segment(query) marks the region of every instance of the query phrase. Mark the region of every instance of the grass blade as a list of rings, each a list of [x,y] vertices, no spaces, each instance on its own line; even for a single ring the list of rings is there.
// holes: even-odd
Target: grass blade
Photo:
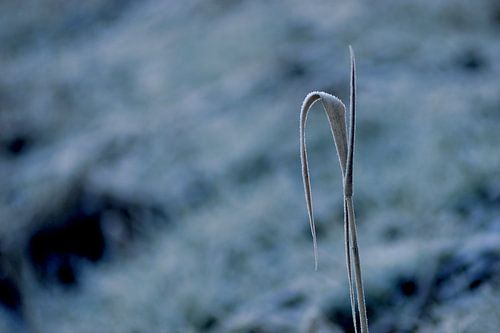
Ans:
[[[327,114],[330,126],[335,143],[343,179],[344,209],[344,228],[346,259],[351,307],[355,332],[358,333],[358,319],[356,313],[355,297],[357,300],[357,305],[359,316],[359,328],[362,333],[368,333],[368,327],[364,294],[361,272],[361,266],[357,241],[357,234],[353,204],[353,164],[355,140],[356,112],[356,67],[354,53],[349,45],[351,65],[350,85],[349,136],[347,140],[347,129],[345,115],[345,105],[335,96],[322,92],[313,92],[307,95],[302,105],[300,116],[300,145],[303,181],[310,227],[312,232],[315,266],[316,270],[318,265],[317,243],[313,212],[313,204],[305,138],[305,127],[308,113],[316,101],[321,100],[324,109]]]
[[[317,271],[318,263],[317,240],[313,212],[313,204],[307,154],[305,135],[305,129],[308,113],[316,101],[321,100],[329,121],[333,137],[337,148],[340,166],[343,174],[345,173],[345,167],[347,159],[347,139],[345,121],[345,105],[335,96],[322,92],[312,92],[306,96],[302,105],[300,115],[300,144],[302,172],[309,221],[313,242],[313,246],[315,265]]]

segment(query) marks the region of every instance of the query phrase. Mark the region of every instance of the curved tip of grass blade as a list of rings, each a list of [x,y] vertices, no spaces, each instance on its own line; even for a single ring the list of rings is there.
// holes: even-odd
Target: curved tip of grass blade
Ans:
[[[309,170],[308,165],[307,152],[305,140],[305,126],[308,112],[314,103],[321,98],[318,92],[312,92],[307,95],[302,104],[300,115],[300,150],[301,156],[302,172],[307,209],[310,227],[313,240],[313,245],[315,269],[316,271],[318,267],[318,255],[316,233],[313,211],[312,198]]]
[[[347,143],[345,125],[345,106],[338,98],[332,95],[322,92],[315,91],[308,94],[304,100],[301,108],[300,117],[300,145],[303,181],[310,227],[313,240],[313,244],[315,267],[316,271],[318,267],[318,257],[317,242],[313,210],[313,204],[310,180],[310,175],[308,165],[307,152],[305,138],[305,128],[308,112],[316,101],[321,100],[328,117],[336,145],[342,172],[344,173],[346,162]]]

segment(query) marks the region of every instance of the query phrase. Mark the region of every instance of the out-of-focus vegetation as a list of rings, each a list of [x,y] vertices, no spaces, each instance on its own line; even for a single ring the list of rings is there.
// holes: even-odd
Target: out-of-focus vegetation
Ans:
[[[310,90],[323,90],[348,100],[348,44],[354,45],[357,55],[359,92],[355,200],[371,332],[491,332],[500,326],[500,83],[500,7],[495,0],[465,1],[369,2],[294,1],[285,2],[202,0],[176,1],[3,1],[0,7],[0,332],[346,332],[352,329],[343,248],[341,180],[330,134],[321,112],[311,112],[308,139],[321,262],[315,274],[301,181],[298,139],[298,114],[301,101]]]

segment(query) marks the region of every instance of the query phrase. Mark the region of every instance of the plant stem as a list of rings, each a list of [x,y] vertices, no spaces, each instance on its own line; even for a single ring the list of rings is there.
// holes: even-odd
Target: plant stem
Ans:
[[[350,300],[353,321],[354,331],[356,333],[358,332],[357,327],[356,307],[354,295],[352,272],[352,263],[350,245],[350,230],[348,220],[348,213],[347,202],[348,201],[344,200],[344,228],[345,246],[346,262],[347,266],[348,280]]]
[[[348,217],[348,225],[350,233],[349,237],[350,239],[350,249],[351,257],[353,264],[354,276],[360,320],[360,327],[361,333],[369,333],[367,319],[366,308],[363,285],[359,252],[357,241],[357,234],[353,204],[352,197],[346,197],[345,199],[347,207]]]
[[[349,237],[345,240],[347,245],[350,245],[350,249],[346,255],[350,261],[348,265],[349,275],[353,270],[359,315],[360,329],[361,333],[369,333],[368,327],[366,309],[359,254],[357,239],[357,231],[352,197],[353,193],[353,165],[355,141],[356,115],[356,66],[354,53],[352,47],[349,47],[351,62],[350,102],[350,125],[348,149],[346,171],[344,181],[344,194],[345,206],[347,206],[347,228],[349,232]],[[352,274],[349,279],[352,286]],[[355,331],[356,329],[356,320],[354,320]],[[351,301],[353,296],[351,291]],[[353,313],[355,312],[353,308]]]

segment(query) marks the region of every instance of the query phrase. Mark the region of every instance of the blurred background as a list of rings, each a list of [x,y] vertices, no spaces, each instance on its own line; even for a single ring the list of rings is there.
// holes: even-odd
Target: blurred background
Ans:
[[[53,0],[28,1],[2,0],[0,4],[0,332],[117,332],[228,332],[249,333],[286,332],[353,332],[344,255],[340,169],[325,114],[318,104],[310,115],[307,134],[319,241],[320,269],[314,273],[313,254],[300,171],[298,126],[300,104],[310,90],[324,90],[348,102],[349,43],[355,48],[358,66],[358,123],[355,165],[355,204],[371,332],[495,332],[500,325],[500,4],[497,0],[345,1],[272,1],[189,0],[185,1]]]

